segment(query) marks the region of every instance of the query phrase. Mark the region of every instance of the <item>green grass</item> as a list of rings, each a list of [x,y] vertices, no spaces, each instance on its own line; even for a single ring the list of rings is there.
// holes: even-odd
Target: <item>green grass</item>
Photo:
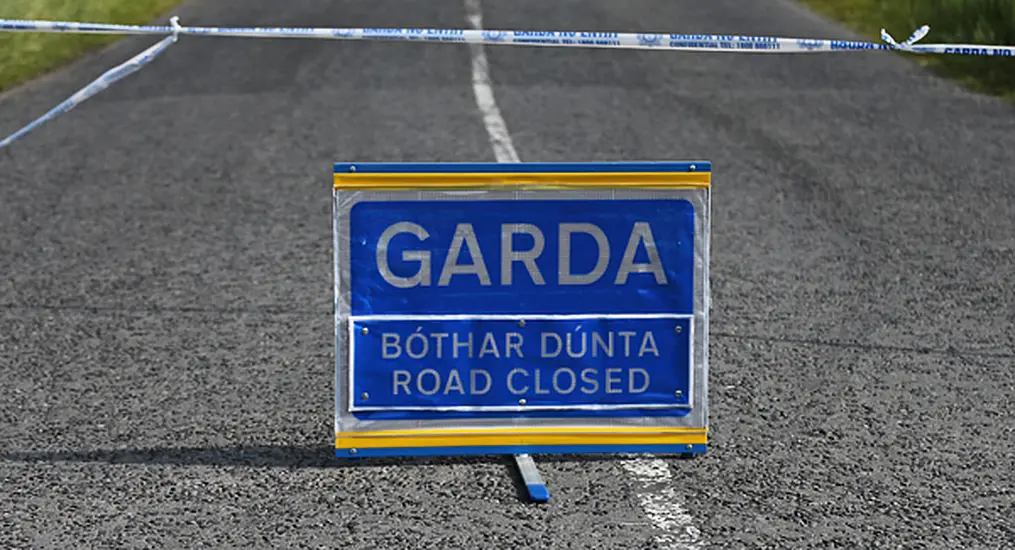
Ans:
[[[930,34],[921,41],[927,43],[959,43],[1015,46],[1015,0],[802,0],[816,11],[842,21],[875,42],[880,42],[879,29],[884,28],[898,41],[906,40],[914,30],[925,24],[930,25]],[[1015,100],[1015,57],[995,57],[920,54],[905,54],[942,74],[959,80],[971,89]]]
[[[8,89],[31,78],[58,67],[87,51],[103,46],[123,37],[118,35],[95,35],[9,32],[0,32],[0,91]],[[144,24],[163,14],[181,0],[0,0],[0,18],[73,21],[125,24]]]

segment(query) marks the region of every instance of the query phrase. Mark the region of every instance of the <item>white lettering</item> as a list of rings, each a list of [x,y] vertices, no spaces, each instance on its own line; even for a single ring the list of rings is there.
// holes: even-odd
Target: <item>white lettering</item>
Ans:
[[[652,331],[647,331],[644,335],[638,356],[641,357],[646,353],[646,350],[650,350],[656,357],[659,357],[659,354]]]
[[[425,333],[420,326],[416,331],[403,336],[396,333],[381,333],[381,355],[383,359],[396,360],[404,356],[417,360],[432,356],[442,360],[447,355],[454,358],[524,358],[526,354],[524,333],[516,332],[505,332],[502,341],[496,332],[455,332]],[[588,332],[579,328],[562,334],[550,331],[540,333],[539,358],[558,358],[566,352],[566,357],[578,359],[588,357],[591,349],[591,357],[634,357],[635,347],[637,343],[637,357],[661,356],[654,332],[618,331]],[[445,345],[451,346],[450,353],[445,354]],[[617,335],[623,344],[620,349]],[[532,348],[531,353],[535,356],[537,351]]]
[[[382,358],[387,359],[393,359],[398,358],[401,354],[401,349],[399,345],[399,335],[392,333],[384,333],[382,336]],[[393,348],[394,352],[388,351]]]
[[[605,272],[609,264],[610,254],[610,245],[604,232],[598,227],[590,223],[563,223],[559,225],[558,252],[558,284],[563,285],[589,285],[600,279]],[[595,266],[589,273],[580,275],[573,274],[571,263],[571,237],[572,233],[585,233],[591,235],[596,240],[598,254]]]
[[[617,333],[624,338],[624,357],[630,357],[630,337],[635,335],[637,332],[621,331]]]
[[[418,375],[416,381],[417,390],[424,395],[434,395],[439,390],[440,384],[440,375],[434,369],[423,369]],[[429,390],[423,390],[423,379],[426,374],[431,374],[434,379],[433,387]]]
[[[545,281],[535,261],[543,252],[545,245],[545,239],[542,232],[535,225],[519,223],[517,224],[503,224],[501,231],[501,284],[507,286],[512,284],[513,272],[513,262],[522,262],[533,282],[537,285],[544,285]],[[513,237],[517,234],[526,234],[532,236],[534,243],[532,248],[527,251],[516,251],[513,247]]]
[[[542,333],[541,357],[545,358],[550,357],[557,357],[561,352],[563,343],[560,337],[555,333]],[[548,353],[547,348],[547,337],[551,337],[556,341],[557,345],[556,350],[551,354]]]
[[[434,349],[436,349],[436,358],[442,358],[442,354],[443,340],[450,335],[447,333],[435,333],[430,336],[436,339],[436,343],[434,345]]]
[[[484,370],[479,369],[470,371],[470,395],[484,395],[490,390],[492,383],[492,379],[489,373]],[[482,390],[477,390],[477,375],[481,375],[485,378],[486,384]]]
[[[511,332],[506,335],[506,357],[509,358],[512,356],[512,349],[516,352],[518,357],[524,357],[521,348],[524,339],[520,333]]]
[[[653,273],[657,284],[664,286],[667,282],[663,268],[650,226],[647,222],[636,222],[630,235],[615,281],[616,286],[626,284],[628,277],[631,273]],[[640,243],[644,243],[649,260],[647,264],[635,264],[634,259]]]
[[[472,350],[473,341],[473,337],[472,332],[468,333],[468,338],[467,342],[460,343],[458,339],[458,333],[454,333],[452,336],[453,344],[453,358],[459,358],[459,348],[467,347],[468,351],[468,357],[471,358],[473,357]]]
[[[540,377],[541,369],[535,369],[535,394],[549,394],[549,390],[541,387],[540,381]]]
[[[428,341],[425,335],[418,333],[413,333],[406,338],[405,343],[405,350],[407,355],[414,359],[420,359],[426,355],[428,351]],[[412,345],[415,340],[421,343],[421,350],[418,354],[413,352]]]
[[[465,393],[459,373],[457,369],[451,369],[443,394],[448,395],[454,388],[460,395],[464,395]]]
[[[651,387],[651,374],[644,368],[608,368],[603,371],[593,368],[586,368],[580,371],[567,367],[525,369],[520,367],[511,369],[506,376],[507,389],[511,394],[522,395],[531,393],[537,395],[570,395],[580,390],[585,396],[599,393],[601,386],[606,394],[638,394],[646,392]],[[394,396],[414,394],[413,385],[417,395],[431,396],[441,392],[445,395],[485,395],[491,391],[493,378],[488,370],[480,369],[469,369],[467,385],[463,372],[456,368],[450,369],[445,376],[433,368],[426,368],[415,374],[408,370],[394,370],[392,374],[392,392]]]
[[[618,384],[621,383],[621,379],[612,375],[616,373],[620,373],[622,369],[616,368],[607,368],[606,371],[606,393],[621,393],[624,391],[619,388],[614,389],[614,383]]]
[[[399,395],[399,387],[403,387],[407,396],[411,393],[409,389],[408,385],[411,380],[411,375],[408,371],[402,370],[395,370],[393,373],[393,395]]]
[[[497,348],[495,339],[492,333],[487,332],[484,339],[479,355],[480,358],[489,353],[496,357],[501,357]]]
[[[554,373],[552,381],[554,390],[557,394],[567,395],[574,391],[577,381],[575,373],[571,369],[561,368]],[[562,373],[566,373],[570,378],[570,384],[566,389],[562,389],[559,383],[559,378]]]
[[[628,392],[633,394],[644,392],[648,387],[650,383],[650,378],[648,372],[640,368],[633,368],[629,370],[629,383]],[[639,388],[635,390],[635,377],[636,373],[640,373],[644,380],[644,384]]]
[[[572,344],[572,332],[568,332],[566,336],[566,342],[567,352],[570,357],[575,358],[579,358],[584,356],[586,351],[586,332],[580,332],[581,349],[579,353],[574,352]]]
[[[403,251],[402,256],[402,261],[420,261],[420,266],[416,273],[410,277],[399,277],[391,271],[388,261],[388,250],[390,242],[395,235],[403,233],[413,234],[422,242],[429,238],[429,233],[420,225],[410,222],[400,222],[392,225],[383,232],[379,239],[376,250],[376,261],[379,272],[388,283],[397,288],[411,288],[417,286],[429,286],[431,269],[430,262],[430,251],[413,250]]]
[[[581,373],[582,382],[586,384],[591,384],[591,389],[587,386],[582,387],[581,391],[586,394],[592,394],[599,391],[599,382],[594,378],[588,378],[588,376],[596,376],[599,372],[595,369],[584,369]]]
[[[493,286],[488,268],[498,269],[496,265],[488,266],[472,223],[456,223],[437,282],[432,283],[435,248],[402,250],[400,268],[405,269],[404,262],[417,262],[418,268],[411,275],[403,276],[392,271],[390,261],[392,241],[402,234],[413,235],[421,243],[432,240],[429,232],[418,224],[408,221],[395,223],[385,229],[378,239],[376,250],[377,269],[387,283],[397,288],[404,289],[435,284],[441,287],[450,286],[455,275],[474,275],[482,286]],[[611,243],[603,229],[592,222],[570,222],[557,224],[557,285],[592,285],[604,277],[611,264]],[[500,286],[513,286],[518,262],[524,269],[523,279],[527,276],[535,286],[547,285],[546,280],[538,263],[547,247],[546,231],[553,231],[552,227],[542,228],[532,223],[508,222],[500,225]],[[667,285],[667,275],[650,222],[638,221],[633,224],[613,280],[615,285],[626,285],[631,274],[650,273],[658,285]],[[595,250],[581,242],[577,246],[574,238],[584,239],[589,237],[594,241]],[[640,264],[635,258],[643,246],[648,261]],[[584,261],[594,257],[594,265],[586,274],[575,271],[589,269]],[[524,236],[532,237],[531,245],[515,242]],[[465,262],[464,253],[472,260]],[[579,259],[574,258],[579,249]],[[575,237],[584,233],[587,237]]]
[[[597,348],[596,344],[598,341],[599,348],[603,350],[608,357],[613,357],[614,334],[611,330],[608,334],[608,345],[603,341],[602,336],[598,333],[593,333],[592,351],[593,357],[597,357]]]
[[[472,224],[466,223],[458,223],[439,279],[438,286],[448,286],[453,275],[473,274],[478,276],[481,285],[490,286],[491,282]],[[458,261],[463,244],[467,244],[472,260],[472,264],[459,264]]]
[[[528,389],[528,386],[524,386],[522,389],[518,390],[515,389],[513,381],[515,374],[519,374],[527,375],[527,371],[517,368],[510,371],[507,377],[507,382],[508,388],[513,394],[518,395],[525,393]]]
[[[426,368],[415,375],[415,386],[418,393],[425,395],[434,395],[443,388],[443,394],[448,395],[454,393],[461,395],[467,395],[462,373],[457,369],[451,369],[446,380],[442,380],[440,373],[434,369]],[[492,386],[492,377],[488,371],[481,369],[470,369],[468,395],[483,395],[489,392]],[[412,395],[411,385],[413,376],[409,370],[395,370],[392,375],[393,395],[399,395],[404,391],[404,395]]]

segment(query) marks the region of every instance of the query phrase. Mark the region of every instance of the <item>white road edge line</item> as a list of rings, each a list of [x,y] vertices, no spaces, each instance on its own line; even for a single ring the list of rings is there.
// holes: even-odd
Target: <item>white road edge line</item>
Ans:
[[[672,485],[673,477],[666,462],[660,459],[629,458],[621,461],[621,466],[634,477],[638,487],[637,498],[647,517],[660,533],[654,537],[657,544],[669,550],[699,550],[701,533],[693,524],[693,518],[683,506],[681,497]],[[469,44],[472,63],[472,82],[477,104],[482,116],[497,162],[519,162],[520,158],[515,149],[505,122],[496,103],[489,71],[489,66],[483,44]],[[473,29],[483,30],[481,0],[464,0],[467,20]]]

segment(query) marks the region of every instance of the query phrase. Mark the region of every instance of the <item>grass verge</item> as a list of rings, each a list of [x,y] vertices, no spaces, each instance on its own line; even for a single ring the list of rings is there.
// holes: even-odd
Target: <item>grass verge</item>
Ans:
[[[930,34],[922,41],[928,43],[955,43],[1001,45],[1015,45],[1015,0],[801,0],[815,11],[839,20],[875,42],[880,42],[880,29],[884,28],[899,41],[905,40],[916,29],[925,24],[930,25]],[[953,78],[974,90],[1015,100],[1015,57],[904,54],[945,76]]]
[[[98,35],[7,32],[0,32],[0,91],[6,90],[48,71],[54,69],[88,51],[108,44],[124,37],[117,35]],[[0,0],[0,18],[97,22],[120,24],[145,24],[181,2],[179,0]]]

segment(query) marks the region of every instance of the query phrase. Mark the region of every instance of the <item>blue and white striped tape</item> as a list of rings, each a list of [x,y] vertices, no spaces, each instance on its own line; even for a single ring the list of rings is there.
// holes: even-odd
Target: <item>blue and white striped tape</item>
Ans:
[[[89,33],[96,34],[137,34],[162,35],[169,34],[256,38],[298,38],[344,40],[390,40],[432,42],[453,42],[475,44],[631,49],[757,53],[806,53],[875,50],[901,50],[923,53],[974,55],[1015,56],[1015,46],[944,44],[913,45],[927,34],[929,27],[923,27],[905,42],[897,43],[882,30],[883,43],[818,39],[731,35],[709,35],[596,32],[399,28],[324,28],[200,27],[138,26],[67,22],[12,20],[0,20],[0,31]]]
[[[171,45],[177,41],[177,34],[173,33],[129,60],[108,71],[39,118],[6,138],[0,142],[0,150],[24,136],[43,124],[71,110],[85,101],[103,91],[113,84],[146,66]],[[173,26],[178,25],[177,20],[173,17]],[[174,32],[171,26],[170,33]]]
[[[550,31],[396,28],[303,28],[183,27],[174,16],[168,26],[139,26],[70,22],[0,19],[0,31],[140,35],[169,35],[164,39],[128,61],[110,70],[44,115],[0,142],[2,149],[46,122],[70,110],[123,78],[145,66],[183,35],[256,38],[300,38],[311,39],[440,42],[495,45],[660,50],[753,53],[806,53],[884,50],[931,54],[979,55],[1015,57],[1015,46],[970,45],[966,44],[915,44],[928,34],[929,26],[920,27],[907,41],[898,44],[885,30],[881,31],[882,43],[817,39],[766,37],[762,36]]]

